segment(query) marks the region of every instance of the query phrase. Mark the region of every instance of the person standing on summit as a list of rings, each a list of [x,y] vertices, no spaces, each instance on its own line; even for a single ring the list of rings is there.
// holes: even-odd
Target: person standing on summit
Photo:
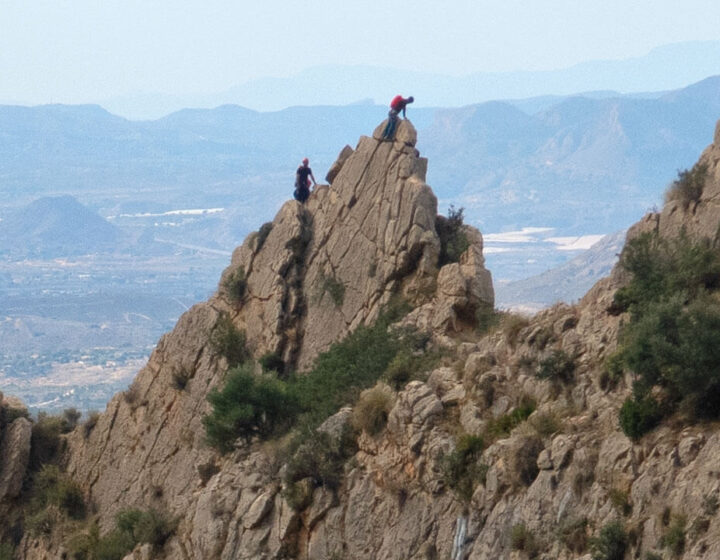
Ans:
[[[402,111],[403,118],[406,118],[406,106],[414,102],[414,98],[411,96],[404,98],[400,95],[396,95],[392,100],[390,104],[390,110],[388,114],[388,122],[383,133],[383,139],[391,140],[393,138],[398,119],[398,115]]]
[[[310,193],[309,187],[310,183],[310,179],[312,179],[313,186],[317,186],[316,182],[311,169],[309,166],[309,162],[308,158],[304,158],[301,165],[298,168],[296,172],[294,198],[303,204],[306,201]]]

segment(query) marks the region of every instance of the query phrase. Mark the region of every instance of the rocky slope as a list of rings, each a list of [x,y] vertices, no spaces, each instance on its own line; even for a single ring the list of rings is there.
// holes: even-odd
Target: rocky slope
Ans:
[[[67,472],[83,487],[104,532],[111,528],[114,513],[127,506],[165,510],[178,520],[176,531],[160,551],[139,546],[132,558],[261,558],[494,559],[499,558],[590,559],[588,539],[612,520],[621,520],[629,532],[628,558],[661,551],[662,538],[681,515],[686,521],[682,559],[720,558],[720,518],[717,514],[720,437],[716,424],[685,425],[670,421],[634,443],[619,430],[616,413],[630,390],[630,378],[610,387],[602,363],[615,348],[622,317],[607,313],[623,275],[617,271],[597,284],[576,306],[556,306],[529,320],[511,316],[484,337],[472,329],[493,297],[489,273],[483,267],[481,234],[466,228],[471,245],[458,262],[436,268],[440,242],[435,228],[436,200],[423,180],[426,163],[414,150],[414,128],[405,120],[394,143],[363,137],[355,150],[344,149],[327,186],[318,188],[306,207],[288,201],[273,222],[238,248],[214,298],[191,309],[163,339],[127,393],[115,396],[92,430],[78,429],[68,436]],[[255,357],[274,351],[289,365],[305,369],[317,354],[360,324],[372,322],[392,294],[401,294],[415,306],[402,323],[429,334],[442,359],[424,380],[414,380],[395,393],[385,426],[378,434],[355,433],[357,451],[344,465],[339,489],[307,486],[311,498],[291,508],[280,475],[286,467],[270,445],[237,443],[235,451],[223,457],[205,444],[201,417],[210,410],[205,397],[223,378],[228,362],[212,343],[214,333],[227,319],[247,333],[248,346]],[[695,235],[715,235],[720,219],[716,198],[720,183],[720,126],[713,144],[701,156],[709,171],[701,199],[687,208],[669,203],[659,215],[649,216],[628,235],[652,226],[670,235],[683,225]],[[486,446],[472,463],[479,475],[466,493],[454,489],[447,462],[464,440],[459,434],[484,435]],[[59,528],[43,538],[24,538],[17,553],[23,558],[60,558],[67,538]],[[570,356],[574,368],[558,381],[542,379],[533,373],[558,355]],[[335,438],[350,421],[352,410],[343,408],[320,428]],[[338,284],[345,286],[344,297],[333,297]]]

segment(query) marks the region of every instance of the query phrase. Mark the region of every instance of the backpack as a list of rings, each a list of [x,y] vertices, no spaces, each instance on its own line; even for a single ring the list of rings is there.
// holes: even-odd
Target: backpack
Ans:
[[[402,110],[402,109],[404,105],[404,98],[400,95],[396,95],[392,100],[390,104],[390,106],[393,110],[398,111]]]

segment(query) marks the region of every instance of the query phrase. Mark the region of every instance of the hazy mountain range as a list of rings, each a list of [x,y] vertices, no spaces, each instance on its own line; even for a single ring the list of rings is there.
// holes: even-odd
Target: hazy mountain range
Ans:
[[[70,194],[118,227],[126,225],[151,237],[229,251],[251,230],[270,219],[291,193],[294,171],[301,158],[309,155],[316,178],[321,179],[344,143],[354,144],[361,134],[368,134],[385,116],[384,106],[357,105],[342,107],[296,107],[263,114],[235,106],[180,111],[157,121],[131,122],[93,106],[0,107],[0,192],[6,205],[0,209],[2,219],[11,206],[22,206],[41,196]],[[660,201],[663,190],[680,169],[690,166],[707,144],[720,110],[720,77],[713,77],[681,90],[638,97],[577,96],[509,102],[490,102],[454,109],[410,109],[409,115],[419,132],[418,149],[429,159],[428,182],[439,197],[441,212],[450,204],[464,207],[467,219],[486,234],[544,227],[542,239],[604,234],[623,229]],[[551,255],[529,268],[509,251],[494,251],[500,278],[517,279],[539,272],[565,260]],[[522,265],[522,277],[508,268],[515,266],[509,259]],[[189,208],[197,213],[167,215]]]
[[[644,56],[620,60],[600,60],[581,63],[565,69],[542,71],[480,72],[462,76],[452,76],[365,66],[322,66],[306,69],[291,77],[260,79],[241,84],[226,91],[205,95],[171,95],[146,93],[97,101],[111,112],[135,119],[151,119],[160,117],[185,107],[210,108],[226,104],[236,104],[264,111],[274,111],[293,106],[338,105],[349,104],[361,99],[372,99],[383,105],[399,92],[415,95],[418,104],[427,107],[454,107],[495,99],[518,99],[552,94],[565,95],[586,91],[611,90],[622,92],[657,91],[675,89],[720,72],[720,41],[693,41],[666,45],[654,49]]]
[[[118,229],[100,216],[83,206],[73,197],[67,195],[55,197],[42,197],[21,208],[9,213],[5,219],[0,222],[0,253],[10,257],[16,256],[22,258],[29,256],[47,257],[79,255],[106,251],[111,252],[117,249],[121,234]]]
[[[366,103],[343,106],[294,107],[266,114],[237,106],[183,110],[154,121],[135,122],[111,114],[97,106],[0,106],[0,342],[0,380],[18,393],[32,395],[33,402],[98,406],[133,372],[149,348],[187,307],[211,294],[234,249],[250,231],[269,221],[291,193],[295,167],[307,155],[319,182],[345,143],[354,145],[361,134],[369,134],[386,117],[386,106]],[[429,160],[428,181],[438,197],[440,213],[451,204],[465,208],[466,220],[484,232],[487,266],[493,274],[500,305],[527,306],[574,298],[607,270],[616,250],[609,240],[555,274],[547,270],[564,264],[607,233],[624,229],[657,203],[678,169],[689,167],[708,144],[720,111],[720,77],[713,77],[677,91],[621,95],[609,91],[481,103],[453,109],[410,107],[408,115],[418,130],[418,150]],[[98,373],[85,391],[68,396],[65,381],[49,382],[41,395],[29,380],[41,376],[64,381],[71,371],[87,371],[91,365]],[[545,272],[537,279],[513,283]]]

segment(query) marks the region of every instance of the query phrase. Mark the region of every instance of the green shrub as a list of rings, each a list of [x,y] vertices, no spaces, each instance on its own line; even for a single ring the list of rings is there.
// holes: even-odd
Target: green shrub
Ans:
[[[492,440],[508,436],[514,428],[526,420],[534,411],[536,406],[534,401],[528,397],[523,397],[519,405],[510,412],[495,419],[490,420],[487,424],[485,430],[486,437]]]
[[[669,551],[673,556],[678,557],[682,555],[684,551],[686,542],[685,529],[686,519],[682,516],[674,516],[667,530],[661,539],[661,545]]]
[[[86,508],[82,489],[69,476],[61,472],[56,465],[45,465],[33,476],[32,484],[31,510],[36,511],[42,510],[51,505],[55,506],[73,519],[81,519],[85,518]]]
[[[622,515],[627,517],[632,512],[632,507],[629,501],[629,493],[618,488],[612,488],[609,493],[609,497],[612,504],[616,511]]]
[[[240,304],[245,296],[247,289],[247,280],[244,268],[240,266],[226,277],[223,285],[230,301],[235,304]]]
[[[529,419],[532,426],[541,437],[550,437],[562,430],[562,423],[556,414],[552,413],[537,413]]]
[[[461,256],[469,247],[469,242],[464,230],[463,219],[463,208],[456,210],[452,204],[448,210],[448,217],[437,215],[435,223],[435,228],[440,240],[441,245],[438,262],[439,268],[450,263],[459,262]]]
[[[258,360],[264,372],[271,372],[273,371],[279,374],[283,373],[285,368],[285,364],[282,358],[279,354],[274,352],[270,352],[265,354]]]
[[[647,551],[644,556],[644,560],[663,560],[662,556],[659,554],[651,551]]]
[[[423,374],[429,371],[437,364],[439,357],[439,353],[423,353],[418,351],[418,347],[422,347],[423,343],[419,339],[417,335],[402,335],[398,341],[400,349],[387,367],[382,377],[390,386],[397,390],[401,389],[410,381],[414,379],[423,379]],[[401,334],[395,331],[395,335]]]
[[[610,390],[615,388],[623,377],[623,363],[622,358],[619,353],[613,353],[604,361],[603,368],[599,380],[599,386],[604,391]]]
[[[529,558],[535,558],[538,552],[538,546],[534,535],[524,524],[520,523],[513,526],[510,533],[510,546],[512,550],[525,552]]]
[[[397,353],[388,366],[383,375],[383,377],[394,389],[398,390],[405,386],[412,378],[414,371],[414,356],[408,351],[403,350]]]
[[[29,467],[31,471],[37,471],[45,464],[49,463],[55,460],[62,447],[62,440],[61,435],[65,424],[63,418],[59,416],[51,416],[41,411],[32,427],[30,460],[29,461]]]
[[[311,370],[301,375],[294,375],[285,380],[279,380],[274,375],[254,376],[249,366],[236,368],[228,374],[223,388],[212,391],[208,398],[213,406],[213,412],[203,420],[209,442],[223,451],[229,451],[238,437],[250,438],[256,435],[265,438],[286,431],[299,414],[299,425],[308,429],[314,428],[342,407],[355,402],[362,391],[376,383],[396,355],[403,350],[408,351],[417,342],[404,331],[388,330],[388,326],[408,310],[403,306],[394,303],[371,327],[360,326],[343,340],[332,345],[330,349],[317,357]]]
[[[670,186],[665,194],[665,198],[666,202],[676,200],[680,202],[683,208],[687,209],[691,203],[700,201],[707,175],[707,166],[704,164],[697,163],[689,170],[678,171],[678,177]]]
[[[631,439],[636,440],[654,428],[662,418],[662,412],[658,403],[652,396],[647,395],[639,398],[632,397],[628,397],[623,404],[619,413],[619,420],[620,426],[624,433]]]
[[[649,306],[647,311],[623,332],[620,354],[625,365],[639,376],[640,386],[647,392],[652,386],[659,385],[666,388],[671,398],[677,400],[685,399],[691,406],[691,410],[697,417],[714,418],[720,413],[720,304],[708,297],[702,297],[685,306],[679,298]]]
[[[586,549],[588,544],[587,529],[587,518],[572,518],[563,520],[556,530],[558,538],[562,544],[572,552],[579,554],[583,553]]]
[[[95,560],[100,537],[98,522],[93,522],[87,531],[73,534],[66,540],[65,545],[68,550],[69,558],[73,560]]]
[[[537,378],[549,380],[555,382],[570,383],[573,379],[575,367],[575,361],[562,350],[553,350],[551,354],[546,358],[540,361],[538,367],[536,374]]]
[[[203,419],[209,444],[225,452],[231,451],[235,440],[240,437],[250,440],[255,435],[266,438],[274,434],[277,430],[288,426],[299,412],[296,398],[288,392],[286,384],[271,375],[255,376],[249,366],[240,366],[228,372],[224,385],[221,390],[214,389],[208,396],[208,401],[213,405],[213,411]]]
[[[327,433],[313,430],[306,431],[302,438],[303,442],[298,446],[297,450],[288,462],[284,478],[286,484],[289,488],[304,479],[310,479],[314,487],[323,486],[331,490],[336,490],[341,485],[343,470],[343,466],[347,459],[355,453],[356,447],[352,431],[345,430],[340,437],[334,437]]]
[[[505,312],[501,314],[500,326],[509,344],[514,347],[517,344],[521,331],[529,325],[529,319],[525,316],[513,313]]]
[[[139,544],[151,544],[154,551],[159,550],[174,532],[177,524],[165,515],[155,510],[146,510],[129,509],[120,511],[116,516],[114,529],[101,538],[98,525],[94,522],[87,532],[76,534],[69,539],[67,545],[72,559],[77,560],[121,560]]]
[[[225,357],[228,363],[229,367],[234,367],[248,360],[250,356],[246,346],[246,339],[244,331],[238,330],[232,322],[228,314],[224,313],[219,317],[217,322],[210,335],[210,343],[215,350],[217,352]]]
[[[290,507],[296,511],[302,511],[312,503],[313,493],[315,486],[311,479],[307,478],[294,482],[287,483],[287,487],[282,490],[282,495]]]
[[[94,555],[98,560],[122,560],[125,556],[131,552],[136,545],[131,535],[127,533],[115,530],[101,538],[97,543]]]
[[[50,535],[55,527],[61,520],[62,516],[57,507],[53,506],[49,506],[25,517],[24,523],[26,531],[31,535],[37,537]]]
[[[345,290],[345,285],[333,276],[328,277],[324,276],[322,278],[322,284],[321,288],[323,293],[328,293],[335,305],[339,307],[343,305]]]
[[[686,300],[692,300],[705,291],[717,289],[720,278],[720,254],[708,240],[693,241],[684,235],[671,239],[662,238],[656,233],[644,233],[628,241],[620,256],[619,265],[631,275],[631,281],[615,293],[612,311],[629,311],[633,314],[642,315],[646,304],[661,302],[680,295]]]
[[[628,536],[622,524],[618,521],[614,521],[605,525],[600,531],[599,536],[590,539],[590,544],[592,560],[623,560],[628,543]]]
[[[502,314],[496,311],[492,305],[482,302],[475,311],[475,321],[477,334],[481,335],[488,332],[501,324]]]
[[[10,543],[0,542],[0,560],[13,560],[15,551],[15,547]]]
[[[100,413],[97,411],[89,411],[87,414],[87,418],[83,425],[83,436],[87,439],[96,425],[100,417]]]
[[[373,387],[362,392],[353,410],[353,424],[356,429],[362,430],[371,435],[375,435],[381,431],[385,426],[387,422],[388,416],[393,406],[395,399],[394,393],[390,387],[384,383],[380,382]]]
[[[662,239],[658,235],[646,233],[631,240],[621,256],[620,265],[631,274],[631,281],[616,293],[613,305],[618,311],[630,311],[630,320],[621,331],[619,350],[612,358],[616,371],[627,369],[636,375],[633,402],[626,402],[621,412],[621,421],[630,437],[639,437],[660,420],[657,403],[650,398],[653,387],[662,386],[665,396],[662,406],[669,413],[679,401],[692,416],[703,418],[716,418],[720,412],[720,304],[712,294],[720,282],[720,253],[705,241],[693,242],[683,235],[671,240]]]
[[[484,483],[487,472],[487,466],[480,463],[484,444],[482,437],[467,434],[457,437],[455,450],[448,454],[441,457],[440,465],[444,481],[456,494],[462,501],[469,502],[478,483]]]
[[[155,548],[161,547],[176,528],[176,523],[162,513],[152,509],[145,511],[134,509],[120,511],[116,517],[116,523],[118,531],[131,535],[134,542],[151,544]]]
[[[389,325],[397,320],[403,308],[387,310],[372,326],[360,326],[343,340],[332,345],[329,350],[318,355],[310,372],[292,377],[288,380],[290,392],[297,397],[302,413],[302,424],[315,427],[342,407],[354,403],[362,390],[373,386],[387,369],[391,362],[402,349],[407,350],[411,341],[406,338],[401,340],[401,334],[388,329]]]
[[[61,429],[62,433],[68,433],[75,429],[82,414],[82,413],[75,408],[68,408],[63,411],[62,420],[62,425]]]
[[[265,222],[260,228],[258,232],[257,237],[255,252],[259,252],[262,248],[273,227],[273,222]]]
[[[192,377],[192,372],[189,368],[182,366],[177,367],[173,369],[171,377],[171,384],[174,389],[178,391],[182,391],[186,388],[188,383]]]

